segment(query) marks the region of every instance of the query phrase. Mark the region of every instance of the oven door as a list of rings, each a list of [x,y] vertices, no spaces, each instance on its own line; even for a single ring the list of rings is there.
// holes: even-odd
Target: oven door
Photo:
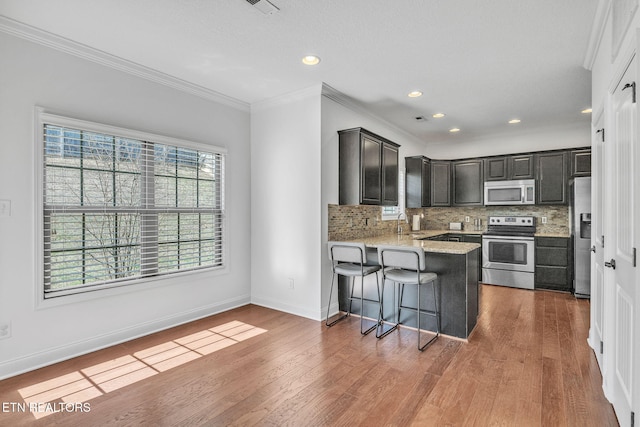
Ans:
[[[482,248],[483,256],[483,268],[529,272],[535,272],[534,257],[534,237],[508,236],[489,236],[485,235],[483,238]]]

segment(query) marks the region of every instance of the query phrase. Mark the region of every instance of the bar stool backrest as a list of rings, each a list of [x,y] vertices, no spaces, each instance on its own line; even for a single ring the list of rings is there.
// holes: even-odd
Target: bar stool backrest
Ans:
[[[329,257],[333,263],[340,262],[360,264],[366,264],[366,248],[364,243],[338,242],[330,241],[328,243]]]
[[[424,248],[397,246],[392,246],[382,245],[378,247],[378,252],[379,262],[382,267],[392,267],[415,271],[424,271],[426,268],[426,260]]]

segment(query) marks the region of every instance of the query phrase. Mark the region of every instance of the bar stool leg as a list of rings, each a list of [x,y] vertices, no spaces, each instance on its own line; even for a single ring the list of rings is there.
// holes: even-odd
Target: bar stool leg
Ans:
[[[384,306],[384,292],[386,279],[385,278],[384,271],[382,275],[382,280],[381,291],[379,299],[380,303],[378,323],[378,326],[376,330],[376,337],[379,339],[383,338],[398,327],[398,321],[392,326],[385,330],[384,314],[383,310]],[[395,285],[394,287],[394,299],[395,297]]]
[[[327,315],[325,323],[327,327],[331,327],[339,321],[344,319],[345,318],[350,315],[351,309],[351,302],[352,300],[350,298],[348,312],[330,323],[329,322],[330,307],[334,285],[335,280],[337,275],[335,272],[332,277],[332,281],[331,285],[330,292],[329,302],[327,310]],[[352,284],[351,291],[351,297],[353,293],[353,286]],[[337,283],[336,286],[338,286]]]
[[[430,344],[438,338],[440,333],[440,319],[436,291],[435,286],[436,288],[435,280],[431,281],[433,291],[434,299],[434,308],[435,306],[434,314],[436,318],[436,332],[434,336],[422,346],[420,346],[420,317],[421,313],[420,298],[420,285],[418,285],[418,304],[417,309],[418,337],[418,350],[422,351]]]
[[[361,333],[362,335],[366,335],[372,331],[373,330],[377,328],[377,323],[376,323],[368,329],[365,331],[363,331],[364,315],[364,276],[361,276],[361,308],[360,306],[361,312],[360,318]],[[377,275],[377,271],[376,273],[376,282],[378,278]],[[355,282],[355,278],[354,276],[354,280]]]

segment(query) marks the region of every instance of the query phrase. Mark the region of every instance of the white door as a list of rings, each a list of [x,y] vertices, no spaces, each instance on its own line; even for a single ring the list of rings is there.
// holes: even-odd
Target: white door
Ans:
[[[633,368],[634,360],[640,356],[635,354],[637,320],[636,311],[637,299],[634,255],[636,224],[638,217],[636,195],[639,175],[635,163],[638,159],[637,112],[635,78],[636,80],[636,60],[635,55],[612,95],[612,112],[613,136],[605,142],[606,158],[611,156],[607,164],[613,166],[607,173],[612,179],[606,181],[607,186],[606,191],[611,195],[611,204],[605,207],[605,218],[608,223],[608,232],[605,236],[605,267],[604,276],[606,320],[613,324],[605,330],[605,356],[607,367],[608,395],[614,407],[621,426],[631,426],[633,402],[638,391],[634,389],[634,375]],[[611,216],[606,213],[609,209]]]
[[[603,182],[606,178],[603,173],[603,167],[605,163],[603,146],[606,133],[604,127],[605,119],[604,112],[593,123],[592,146],[592,190],[591,195],[592,229],[591,240],[592,244],[591,261],[591,294],[590,298],[591,308],[591,318],[589,340],[601,370],[604,374],[603,358],[604,324],[603,319],[604,297],[604,231],[603,227],[604,219],[604,203],[603,188],[607,185]]]

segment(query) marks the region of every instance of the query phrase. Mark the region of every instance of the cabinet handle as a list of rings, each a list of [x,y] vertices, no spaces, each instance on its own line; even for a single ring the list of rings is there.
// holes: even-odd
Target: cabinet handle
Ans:
[[[596,247],[597,246],[593,245],[590,250],[591,252],[596,253]]]
[[[616,266],[616,264],[615,259],[611,259],[609,262],[605,262],[605,266],[611,268],[615,270]]]
[[[630,83],[628,83],[621,89],[624,90],[628,88],[632,88],[632,103],[636,103],[636,83],[634,82]]]

